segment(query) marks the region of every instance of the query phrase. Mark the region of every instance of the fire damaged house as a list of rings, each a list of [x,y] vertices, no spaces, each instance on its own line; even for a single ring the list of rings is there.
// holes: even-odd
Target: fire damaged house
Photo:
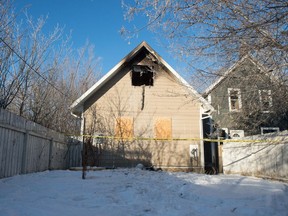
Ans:
[[[211,105],[199,94],[165,61],[145,42],[142,42],[125,57],[113,68],[71,105],[72,114],[82,119],[82,132],[85,142],[91,143],[93,161],[92,165],[110,167],[135,167],[139,162],[147,166],[152,166],[172,170],[183,170],[200,172],[204,171],[204,155],[202,117],[209,116],[213,109]]]

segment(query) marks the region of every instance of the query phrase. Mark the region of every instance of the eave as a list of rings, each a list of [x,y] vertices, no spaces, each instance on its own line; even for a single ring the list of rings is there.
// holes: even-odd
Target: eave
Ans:
[[[200,94],[181,77],[171,66],[144,41],[141,43],[126,56],[106,74],[90,88],[81,96],[76,100],[73,103],[70,107],[72,115],[77,115],[75,116],[81,117],[81,113],[83,112],[84,108],[84,103],[94,94],[102,87],[119,71],[124,67],[126,63],[128,63],[139,53],[142,48],[144,48],[156,58],[159,64],[166,68],[175,78],[180,83],[187,88],[189,92],[197,98],[200,102],[206,113],[211,113],[214,109]]]

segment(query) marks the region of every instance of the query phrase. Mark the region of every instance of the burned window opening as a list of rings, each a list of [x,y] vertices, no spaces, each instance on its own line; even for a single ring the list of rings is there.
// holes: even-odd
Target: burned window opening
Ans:
[[[141,85],[149,86],[153,86],[154,80],[154,74],[152,70],[149,66],[145,65],[134,65],[132,68],[132,86],[143,86]]]

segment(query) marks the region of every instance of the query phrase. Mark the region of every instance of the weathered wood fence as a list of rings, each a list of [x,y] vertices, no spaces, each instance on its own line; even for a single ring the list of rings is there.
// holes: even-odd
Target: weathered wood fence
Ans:
[[[46,128],[40,125],[25,119],[0,108],[0,178],[10,177],[14,175],[56,169],[66,169],[72,166],[79,166],[81,161],[81,143],[74,139],[69,138],[62,134]]]
[[[288,131],[284,131],[279,133],[253,136],[248,137],[244,137],[243,140],[251,140],[251,142],[241,142],[241,140],[236,140],[240,142],[231,142],[223,144],[223,165],[224,173],[228,174],[229,173],[248,175],[281,180],[288,181]]]

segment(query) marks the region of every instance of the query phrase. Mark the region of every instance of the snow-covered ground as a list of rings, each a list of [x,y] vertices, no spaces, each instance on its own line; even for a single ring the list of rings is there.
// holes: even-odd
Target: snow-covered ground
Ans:
[[[237,215],[252,215],[263,216],[288,215],[288,184],[250,177],[226,175],[203,175],[191,173],[177,173],[157,172],[132,169],[117,169],[113,170],[94,171],[88,172],[86,180],[81,180],[81,171],[51,171],[17,176],[0,180],[0,215],[17,216],[58,216],[96,216],[123,215],[127,216],[156,215],[198,216]]]

